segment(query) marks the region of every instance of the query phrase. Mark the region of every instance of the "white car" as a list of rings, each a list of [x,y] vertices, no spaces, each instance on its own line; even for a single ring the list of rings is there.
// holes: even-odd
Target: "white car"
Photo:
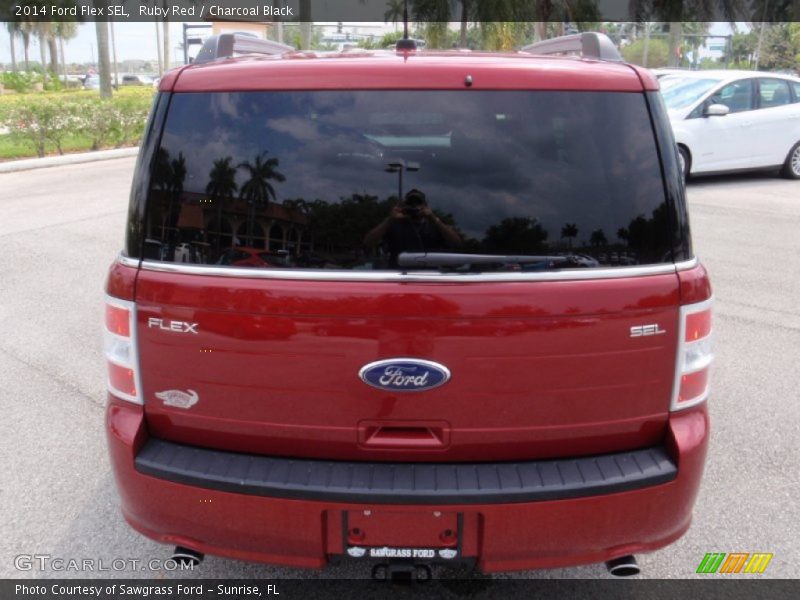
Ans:
[[[661,92],[667,107],[680,155],[680,163],[685,176],[750,169],[781,169],[783,176],[800,180],[800,78],[776,73],[749,71],[710,71],[675,72],[661,79]]]
[[[659,68],[651,69],[651,73],[658,79],[660,80],[665,77],[677,75],[681,75],[685,73],[692,73],[688,69],[676,67],[665,67]]]
[[[153,82],[152,78],[148,76],[139,74],[127,74],[122,76],[121,85],[128,86],[151,86]]]

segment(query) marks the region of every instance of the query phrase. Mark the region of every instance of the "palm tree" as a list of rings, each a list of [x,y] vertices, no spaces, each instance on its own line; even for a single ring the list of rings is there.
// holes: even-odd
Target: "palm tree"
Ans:
[[[395,26],[395,31],[397,31],[397,24],[403,17],[405,0],[388,0],[387,5],[387,9],[384,13],[384,22],[392,22]]]
[[[64,44],[65,41],[76,37],[78,30],[78,23],[71,21],[62,21],[55,23],[55,35],[59,43],[62,67],[62,74],[64,78],[64,83],[66,86],[66,58]]]
[[[23,42],[25,72],[30,72],[29,59],[29,53],[30,39],[34,24],[30,22],[23,21],[17,24],[18,35],[22,38]]]
[[[561,237],[567,239],[569,248],[572,249],[572,241],[578,234],[578,229],[576,224],[572,223],[566,223],[561,230]]]
[[[467,35],[469,19],[482,23],[482,33],[485,41],[490,40],[488,45],[500,49],[510,49],[519,44],[516,38],[525,33],[529,27],[525,22],[530,21],[533,14],[527,3],[516,0],[496,0],[492,2],[480,2],[469,0],[412,0],[414,20],[428,23],[427,34],[432,38],[427,40],[430,45],[440,44],[445,39],[446,29],[445,23],[450,21],[456,6],[460,4],[460,24],[459,47],[467,47]],[[549,6],[551,0],[538,0]]]
[[[468,8],[469,0],[412,0],[412,11],[415,22],[426,22],[426,41],[429,47],[444,47],[448,41],[447,30],[447,24],[451,19],[457,5],[461,4],[460,17],[460,24],[459,47],[467,48],[467,31],[469,19],[469,13]]]
[[[483,245],[491,252],[533,254],[541,252],[548,237],[548,232],[542,226],[538,219],[529,217],[514,217],[503,219],[499,224],[488,227],[483,240]]]
[[[177,158],[170,160],[169,165],[168,179],[166,186],[169,194],[168,217],[168,224],[173,237],[173,241],[177,241],[177,225],[180,210],[174,210],[180,207],[179,201],[184,187],[184,183],[187,173],[185,156],[180,152]]]
[[[311,0],[299,0],[299,13],[301,45],[301,50],[309,50],[311,46],[312,32]]]
[[[467,48],[467,38],[468,20],[468,16],[469,0],[461,0],[461,21],[460,25],[459,48]]]
[[[46,30],[45,36],[50,58],[49,70],[57,79],[57,74],[59,69],[58,52],[57,27],[58,22],[50,22]]]
[[[237,170],[231,165],[232,157],[226,157],[214,161],[212,169],[209,175],[209,182],[206,187],[206,191],[217,206],[217,216],[216,220],[217,232],[216,240],[217,244],[217,252],[221,251],[223,201],[232,197],[238,189],[235,179]]]
[[[236,167],[245,169],[248,173],[249,179],[240,187],[240,197],[248,203],[249,209],[247,232],[247,244],[253,246],[253,228],[255,221],[256,208],[266,208],[270,199],[275,200],[276,196],[275,190],[269,181],[274,180],[280,182],[285,181],[285,176],[276,170],[280,161],[276,158],[266,159],[267,151],[255,156],[254,161],[241,163]]]
[[[643,56],[642,61],[642,66],[647,67],[650,40],[651,26],[650,22],[645,21],[643,24],[644,38]]]
[[[52,28],[52,23],[50,22],[39,21],[33,24],[33,30],[38,39],[40,53],[40,57],[43,79],[43,83],[47,82],[48,68],[46,58],[46,46],[48,38],[51,36]]]
[[[15,22],[7,22],[6,27],[9,34],[11,56],[12,66],[12,70],[15,74],[17,72],[16,53],[16,49],[15,38],[17,37],[19,30],[19,24]]]
[[[728,23],[735,27],[735,22],[748,20],[747,7],[749,3],[744,0],[724,0],[720,3],[710,0],[702,0],[692,3],[688,9],[686,3],[669,0],[657,0],[653,3],[648,0],[629,0],[629,12],[636,22],[646,22],[655,21],[669,24],[669,66],[679,66],[678,49],[682,41],[684,26],[692,22],[702,22],[725,19]],[[681,22],[677,20],[682,17],[689,17],[691,22]]]
[[[57,77],[59,69],[59,44],[62,56],[64,52],[63,43],[64,40],[71,39],[77,35],[77,23],[74,21],[53,21],[51,22],[43,22],[37,23],[37,32],[40,36],[40,41],[43,36],[48,46],[50,57],[49,71]],[[77,0],[60,0],[59,4],[64,8],[77,8]],[[66,75],[65,62],[61,61],[64,68],[64,75],[66,84]]]
[[[169,198],[169,189],[172,178],[172,172],[170,154],[165,148],[157,148],[152,171],[152,185],[157,188],[161,192],[160,199],[165,195]],[[161,234],[163,239],[167,240],[169,235],[167,229],[169,223],[171,208],[171,199],[169,205],[168,211],[162,212],[161,219]],[[161,204],[163,211],[163,199],[158,203]]]
[[[112,94],[112,89],[111,85],[109,47],[108,23],[99,20],[95,21],[98,51],[98,69],[100,81],[100,97],[106,99],[111,98]]]
[[[156,151],[153,168],[152,183],[161,191],[166,192],[169,188],[172,177],[171,164],[170,156],[168,151],[162,147]]]
[[[485,49],[500,50],[512,50],[520,47],[532,39],[536,41],[547,38],[547,21],[556,21],[552,0],[538,0],[527,2],[521,2],[517,0],[497,0],[493,2],[474,2],[470,4],[470,18],[480,23],[482,43]]]

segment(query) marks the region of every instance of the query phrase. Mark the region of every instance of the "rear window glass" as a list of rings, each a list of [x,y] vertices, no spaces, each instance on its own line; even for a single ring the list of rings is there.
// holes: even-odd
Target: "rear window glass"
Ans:
[[[668,109],[673,110],[683,109],[688,107],[701,98],[705,94],[719,83],[719,79],[712,78],[702,79],[676,77],[661,87],[664,101]]]
[[[173,96],[152,171],[142,250],[145,258],[171,262],[268,269],[433,270],[460,273],[624,266],[670,262],[670,216],[666,204],[655,140],[643,94],[596,92],[418,91],[321,91],[307,92],[182,93]]]

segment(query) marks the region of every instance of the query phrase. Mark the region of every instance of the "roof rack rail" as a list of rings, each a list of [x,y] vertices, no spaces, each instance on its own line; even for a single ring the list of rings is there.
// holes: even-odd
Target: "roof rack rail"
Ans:
[[[235,33],[227,33],[209,37],[205,42],[192,64],[204,64],[222,58],[228,58],[238,54],[249,54],[278,55],[296,50],[291,46],[273,41],[261,39],[250,33],[239,32]]]
[[[565,54],[577,54],[583,57],[609,61],[622,62],[623,58],[609,37],[605,34],[594,32],[581,33],[563,36],[534,43],[522,48],[521,51],[528,53],[544,55]]]

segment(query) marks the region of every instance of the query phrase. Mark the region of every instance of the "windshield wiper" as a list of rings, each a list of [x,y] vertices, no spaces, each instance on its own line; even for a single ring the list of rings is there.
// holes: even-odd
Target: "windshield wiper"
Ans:
[[[453,268],[468,265],[524,265],[546,263],[550,266],[572,262],[571,257],[542,255],[495,255],[456,253],[421,252],[403,252],[398,255],[398,267],[438,267]]]

